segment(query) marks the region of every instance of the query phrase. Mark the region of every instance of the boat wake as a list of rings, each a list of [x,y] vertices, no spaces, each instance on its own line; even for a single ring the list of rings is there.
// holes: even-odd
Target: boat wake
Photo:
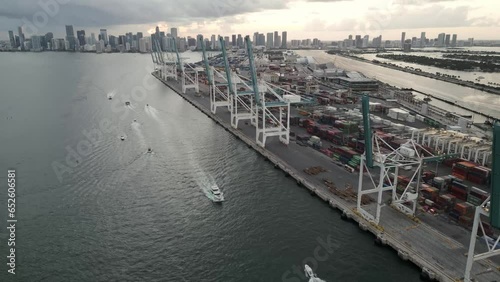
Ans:
[[[139,140],[139,143],[141,147],[141,149],[146,149],[147,146],[145,138],[140,128],[140,124],[139,123],[134,121],[135,122],[132,122],[131,126],[134,131],[134,132],[137,136]]]
[[[114,96],[115,96],[117,92],[116,89],[112,90],[111,92],[107,93],[107,98],[110,99],[114,98]]]
[[[190,176],[196,184],[202,191],[210,200],[214,200],[214,197],[211,191],[211,187],[217,184],[214,178],[201,167],[199,162],[196,158],[197,156],[190,142],[183,143],[182,146],[187,147],[187,153],[183,157],[187,162],[192,169],[190,171]],[[173,122],[171,119],[163,120],[160,117],[159,111],[155,108],[150,105],[145,105],[144,110],[146,114],[155,120],[161,127],[161,133],[165,136],[182,136],[182,131],[178,131],[176,126],[172,124]],[[171,152],[169,153],[175,154],[175,149],[168,146],[166,148]],[[167,126],[170,130],[168,134],[164,130]]]
[[[163,123],[160,119],[158,115],[158,110],[151,106],[145,106],[145,112],[150,116],[157,121],[161,123]]]

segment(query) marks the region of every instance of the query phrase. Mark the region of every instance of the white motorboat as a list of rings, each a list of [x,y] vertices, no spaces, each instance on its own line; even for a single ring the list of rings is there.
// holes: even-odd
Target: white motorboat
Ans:
[[[121,136],[120,138],[123,142],[125,140],[125,136]]]
[[[212,195],[212,200],[215,202],[222,202],[224,201],[224,197],[222,192],[217,185],[212,185],[210,191]]]

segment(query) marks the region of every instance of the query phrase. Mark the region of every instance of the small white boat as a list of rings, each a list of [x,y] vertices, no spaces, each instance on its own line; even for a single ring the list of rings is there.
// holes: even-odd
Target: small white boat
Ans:
[[[125,140],[125,136],[121,136],[120,138],[123,142]]]
[[[306,264],[305,265],[304,271],[307,278],[317,278],[317,277],[311,268]]]
[[[212,185],[210,191],[213,197],[212,198],[213,201],[217,203],[219,202],[223,202],[224,201],[224,197],[222,192],[217,185]]]

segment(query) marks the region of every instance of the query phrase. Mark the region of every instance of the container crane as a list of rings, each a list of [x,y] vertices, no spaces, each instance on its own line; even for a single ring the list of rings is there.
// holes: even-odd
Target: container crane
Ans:
[[[156,51],[152,51],[153,62],[157,64],[158,69],[160,73],[160,77],[164,80],[171,78],[177,80],[177,68],[175,59],[171,55],[167,53],[166,56],[162,50],[159,41],[155,38],[152,43],[156,47]]]
[[[177,59],[177,71],[180,72],[181,77],[181,81],[182,91],[185,94],[188,89],[194,89],[196,93],[199,93],[199,77],[198,73],[201,71],[198,67],[194,67],[190,64],[184,64],[179,54],[177,46],[177,42],[175,38],[173,38],[173,44]]]
[[[278,136],[280,141],[285,144],[289,144],[289,132],[290,104],[300,102],[300,96],[294,94],[284,89],[263,81],[259,81],[257,77],[252,45],[249,35],[245,39],[249,61],[249,69],[252,83],[251,87],[253,94],[253,100],[255,103],[254,117],[256,129],[256,143],[262,147],[265,147],[267,138],[273,136]],[[287,117],[283,122],[283,115]]]
[[[472,268],[474,262],[486,259],[490,257],[500,255],[500,251],[499,247],[500,235],[496,238],[488,238],[485,233],[485,228],[481,217],[489,217],[491,226],[495,228],[500,228],[500,124],[496,123],[493,127],[492,162],[491,188],[492,194],[481,205],[476,207],[470,241],[464,277],[464,282],[477,281],[471,277]],[[480,229],[486,246],[487,246],[487,251],[477,254],[475,254],[476,237]]]
[[[217,107],[227,107],[230,111],[230,90],[228,86],[227,77],[226,75],[223,75],[214,68],[209,65],[208,56],[207,58],[206,48],[205,44],[202,44],[203,58],[206,73],[208,82],[210,89],[210,105],[211,111],[214,115],[216,113]],[[217,82],[216,79],[222,80],[224,82]],[[200,39],[203,40],[203,37]]]
[[[369,119],[369,97],[363,96],[363,111],[365,142],[365,151],[361,158],[358,186],[357,211],[368,221],[378,224],[380,220],[381,209],[384,205],[382,197],[384,191],[392,191],[391,203],[395,208],[408,215],[413,216],[415,215],[419,190],[421,183],[422,169],[425,163],[440,161],[458,156],[458,154],[452,154],[434,155],[415,142],[413,139],[409,139],[407,143],[403,144],[398,148],[394,148],[384,140],[377,135],[373,136],[372,135]],[[362,195],[377,193],[376,208],[376,215],[371,214],[361,206]],[[413,172],[409,178],[399,179],[399,170],[408,166],[412,167]],[[368,172],[373,188],[363,190],[363,180],[364,172]],[[378,168],[378,181],[374,180],[370,168]],[[382,147],[389,148],[390,153],[384,153]],[[390,172],[394,169],[394,173]]]
[[[219,40],[222,52],[225,71],[227,84],[229,91],[229,96],[231,116],[231,126],[236,129],[240,120],[249,120],[252,125],[256,124],[254,93],[252,87],[247,84],[244,80],[234,74],[233,73],[229,65],[224,39],[219,35]]]

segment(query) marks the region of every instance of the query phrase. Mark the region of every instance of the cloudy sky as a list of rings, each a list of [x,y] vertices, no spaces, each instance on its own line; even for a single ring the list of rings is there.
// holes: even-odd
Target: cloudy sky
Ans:
[[[178,27],[180,36],[195,36],[200,33],[206,35],[216,34],[229,35],[233,33],[252,34],[257,31],[262,33],[288,30],[288,39],[317,38],[324,40],[341,40],[351,34],[370,35],[370,38],[380,35],[385,39],[399,39],[402,31],[406,31],[407,36],[420,36],[420,31],[425,31],[428,38],[434,38],[441,32],[458,34],[459,40],[471,37],[478,39],[500,39],[500,1],[495,0],[256,0],[66,0],[2,0],[0,7],[0,39],[7,39],[7,30],[17,31],[17,26],[23,25],[26,34],[42,34],[51,31],[61,38],[64,34],[64,25],[71,24],[77,29],[85,29],[87,34],[91,32],[98,33],[100,28],[108,28],[108,34],[122,34],[126,32],[152,32],[157,24],[163,30],[172,27]]]

